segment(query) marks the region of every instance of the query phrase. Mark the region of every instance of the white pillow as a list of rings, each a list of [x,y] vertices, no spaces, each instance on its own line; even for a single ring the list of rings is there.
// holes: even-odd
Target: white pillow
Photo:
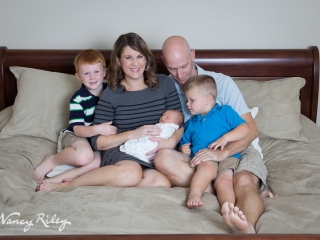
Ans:
[[[57,166],[45,176],[50,177],[54,177],[62,173],[72,169],[76,167],[71,165],[65,164],[61,164],[63,165],[59,165]]]
[[[261,147],[259,145],[259,139],[258,137],[256,138],[252,141],[252,144],[256,150],[260,153],[262,159],[263,159],[263,155]],[[253,119],[257,116],[259,109],[258,107],[254,107],[250,109],[250,112],[253,118]]]

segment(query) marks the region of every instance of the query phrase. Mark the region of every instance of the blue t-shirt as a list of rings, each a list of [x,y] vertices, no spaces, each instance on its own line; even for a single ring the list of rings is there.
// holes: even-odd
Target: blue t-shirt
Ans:
[[[200,150],[208,148],[208,146],[226,133],[232,130],[238,126],[246,122],[233,110],[231,106],[227,105],[220,105],[216,103],[216,104],[205,116],[195,115],[186,122],[184,126],[185,130],[184,134],[180,142],[180,146],[187,143],[191,143],[190,147],[191,149],[191,158]],[[238,153],[232,156],[240,159],[242,156]]]

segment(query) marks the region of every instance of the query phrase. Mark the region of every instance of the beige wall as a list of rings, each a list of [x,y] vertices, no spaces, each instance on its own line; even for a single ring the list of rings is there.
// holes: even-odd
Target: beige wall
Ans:
[[[131,31],[136,32],[146,40],[150,48],[160,49],[165,38],[171,35],[183,35],[190,43],[192,48],[201,49],[215,48],[222,49],[261,48],[305,48],[311,45],[320,46],[320,0],[222,0],[130,0],[25,0],[0,0],[0,45],[12,49],[17,48],[40,49],[81,49],[86,48],[111,49],[114,42],[119,35]],[[319,106],[317,123],[320,127],[320,106]]]

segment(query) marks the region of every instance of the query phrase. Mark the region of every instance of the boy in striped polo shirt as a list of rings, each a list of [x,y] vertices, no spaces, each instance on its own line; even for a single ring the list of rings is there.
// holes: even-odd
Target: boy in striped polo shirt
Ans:
[[[100,167],[101,158],[99,151],[94,153],[87,139],[95,135],[109,135],[117,133],[117,128],[111,125],[112,121],[92,126],[95,107],[101,94],[107,85],[103,80],[106,75],[106,64],[103,56],[98,50],[87,49],[78,54],[74,61],[76,73],[75,75],[82,84],[79,90],[74,93],[70,100],[70,111],[69,124],[68,128],[61,131],[58,142],[58,154],[46,156],[42,162],[35,170],[35,174],[39,180],[43,180],[46,175],[53,178],[44,180],[43,182],[60,182],[77,177],[87,172]],[[42,187],[39,185],[37,189],[38,190]]]

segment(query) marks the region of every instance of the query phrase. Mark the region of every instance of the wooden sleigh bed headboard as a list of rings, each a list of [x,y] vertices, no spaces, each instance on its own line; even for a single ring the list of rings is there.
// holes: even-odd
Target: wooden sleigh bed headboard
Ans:
[[[265,81],[276,79],[291,77],[301,77],[306,80],[306,84],[301,90],[300,98],[301,102],[301,113],[316,123],[318,101],[319,79],[319,52],[318,47],[313,46],[305,49],[285,49],[263,50],[196,50],[196,63],[206,70],[220,72],[230,76],[234,79],[241,80],[250,80]],[[13,105],[17,91],[16,79],[9,69],[10,66],[19,66],[39,69],[56,72],[74,74],[73,60],[80,50],[40,50],[8,49],[5,47],[0,47],[0,60],[1,64],[0,85],[0,111],[9,106]],[[52,236],[1,236],[0,232],[0,239],[95,239],[143,240],[150,239],[156,240],[165,239],[185,240],[223,239],[227,240],[246,239],[288,239],[292,240],[303,239],[319,239],[319,235],[307,235],[299,234],[295,235],[291,234],[287,235],[272,234],[244,235],[211,235],[205,234],[183,235],[179,234],[175,235],[82,235]],[[156,60],[158,73],[168,74],[168,73],[161,59],[161,50],[152,50]],[[108,66],[111,50],[101,50],[105,58]]]
[[[297,76],[306,79],[306,84],[301,91],[301,112],[306,116],[315,122],[317,115],[318,94],[319,82],[319,52],[317,47],[313,46],[306,49],[289,49],[267,50],[196,50],[196,63],[205,69],[223,73],[230,76],[234,79],[247,79],[261,81]],[[20,66],[34,68],[51,71],[74,74],[73,60],[80,50],[12,50],[5,47],[0,47],[0,60],[1,64],[0,87],[0,110],[1,110],[13,104],[17,91],[16,81],[13,74],[9,70],[9,66]],[[166,74],[168,73],[161,59],[161,50],[153,50],[157,65],[157,72]],[[101,50],[105,58],[108,66],[110,56],[110,50]]]

